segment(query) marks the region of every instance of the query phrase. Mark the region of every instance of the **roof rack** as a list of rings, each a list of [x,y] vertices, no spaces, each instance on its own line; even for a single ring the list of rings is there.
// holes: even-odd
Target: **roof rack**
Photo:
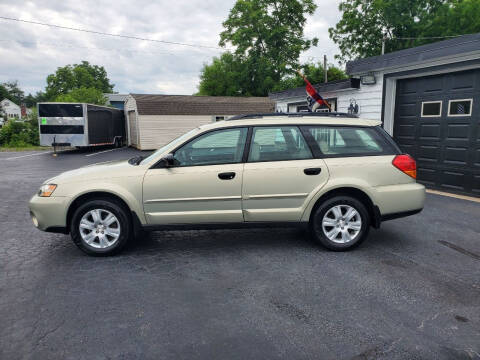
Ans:
[[[226,119],[226,121],[239,120],[259,118],[268,117],[279,117],[281,116],[290,118],[293,117],[302,117],[307,116],[312,117],[310,116],[317,117],[339,117],[358,118],[358,116],[352,114],[340,112],[305,112],[285,113],[279,112],[281,113],[261,113],[255,114],[237,115],[230,118]]]

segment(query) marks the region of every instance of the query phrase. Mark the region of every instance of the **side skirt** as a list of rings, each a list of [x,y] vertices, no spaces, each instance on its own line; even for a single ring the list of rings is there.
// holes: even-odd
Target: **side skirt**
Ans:
[[[192,224],[176,224],[154,225],[143,225],[141,230],[148,231],[170,231],[193,230],[203,230],[226,229],[240,229],[263,228],[301,228],[308,229],[308,222],[247,222],[245,223],[214,223]]]
[[[203,230],[226,229],[240,229],[263,228],[290,228],[294,227],[301,228],[308,228],[308,222],[283,222],[279,223],[275,222],[247,222],[245,223],[214,223],[192,224],[176,224],[154,225],[146,225],[142,226],[143,230],[148,231],[170,231],[193,230]]]

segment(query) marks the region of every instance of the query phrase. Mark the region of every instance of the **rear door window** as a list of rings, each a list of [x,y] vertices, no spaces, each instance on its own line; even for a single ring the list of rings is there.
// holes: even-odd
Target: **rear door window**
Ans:
[[[352,156],[377,155],[393,154],[394,150],[390,144],[386,142],[384,138],[374,128],[368,127],[339,127],[317,126],[312,126],[307,128],[307,132],[312,138],[314,144],[316,144],[321,156],[330,157]]]
[[[281,126],[277,127],[254,127],[248,160],[250,162],[275,161],[309,159],[313,157],[311,152],[303,136],[298,128],[294,126]]]

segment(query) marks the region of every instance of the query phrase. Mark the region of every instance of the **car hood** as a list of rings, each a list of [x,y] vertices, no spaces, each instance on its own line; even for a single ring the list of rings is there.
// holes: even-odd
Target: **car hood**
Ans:
[[[123,176],[128,176],[128,172],[134,169],[136,167],[128,163],[128,160],[121,160],[119,161],[112,161],[99,163],[64,172],[55,177],[49,179],[44,183],[52,183],[59,184],[63,183],[97,179],[111,178]]]

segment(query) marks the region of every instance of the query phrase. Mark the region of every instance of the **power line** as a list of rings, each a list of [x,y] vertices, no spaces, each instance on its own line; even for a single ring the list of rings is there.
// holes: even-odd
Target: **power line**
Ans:
[[[169,41],[146,38],[138,37],[140,36],[128,35],[116,34],[97,31],[64,26],[53,24],[44,23],[33,21],[25,20],[14,18],[0,16],[0,19],[19,22],[50,27],[63,29],[88,33],[100,35],[130,39],[160,43],[172,45],[189,46],[187,47],[204,48],[221,50],[225,50],[224,48],[211,46],[202,45],[185,43]]]
[[[416,40],[431,39],[435,39],[454,38],[459,37],[465,35],[472,35],[470,34],[462,34],[460,35],[443,36],[427,37],[399,37],[387,38],[387,40],[397,40],[395,39],[404,40]]]
[[[136,49],[136,50],[120,48],[109,48],[93,47],[89,47],[77,45],[66,45],[62,46],[56,43],[43,42],[31,41],[27,41],[11,39],[0,39],[0,43],[3,42],[11,42],[21,44],[29,44],[36,45],[40,46],[45,45],[48,47],[64,49],[66,48],[83,49],[91,50],[110,51],[122,52],[133,53],[144,53],[156,55],[166,55],[179,56],[175,53],[166,51],[152,51],[140,50]],[[211,56],[206,54],[198,54],[194,56]]]

